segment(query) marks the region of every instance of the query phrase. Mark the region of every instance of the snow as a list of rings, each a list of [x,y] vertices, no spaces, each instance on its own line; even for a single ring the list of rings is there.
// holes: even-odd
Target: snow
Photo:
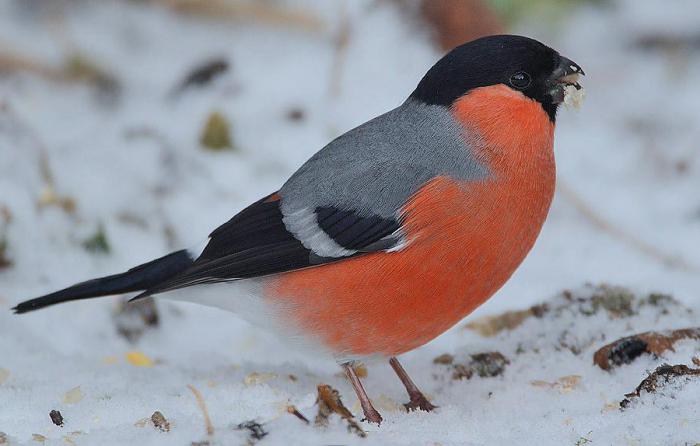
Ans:
[[[700,8],[697,2],[617,1],[614,6],[575,8],[557,28],[523,23],[514,31],[544,40],[583,67],[587,99],[580,110],[561,110],[556,137],[559,187],[550,216],[533,251],[510,282],[468,320],[541,302],[561,303],[560,290],[574,288],[576,296],[589,297],[595,290],[581,284],[606,282],[628,286],[643,297],[652,290],[670,293],[679,300],[664,313],[649,307],[630,317],[614,318],[603,312],[588,317],[574,311],[530,319],[515,330],[486,339],[460,325],[424,347],[405,355],[404,367],[441,408],[436,413],[404,413],[397,409],[406,396],[387,364],[370,364],[365,384],[386,419],[380,428],[364,424],[370,438],[360,439],[336,416],[326,430],[306,425],[285,411],[290,403],[313,422],[317,384],[326,383],[338,389],[346,405],[357,415],[359,408],[351,388],[329,358],[289,350],[281,341],[226,312],[189,304],[159,302],[161,322],[132,345],[116,333],[113,298],[64,305],[19,317],[8,311],[17,302],[81,280],[118,271],[179,248],[197,246],[211,230],[247,204],[276,189],[289,174],[331,138],[399,104],[439,55],[423,29],[388,2],[289,2],[289,8],[303,8],[323,22],[323,30],[188,18],[137,2],[81,2],[58,19],[47,11],[34,16],[19,0],[0,2],[0,49],[27,55],[46,64],[60,65],[66,53],[76,48],[120,81],[120,93],[114,97],[84,85],[52,82],[30,74],[0,77],[0,203],[13,213],[6,230],[13,267],[0,271],[0,428],[13,444],[33,444],[32,433],[46,436],[45,444],[187,444],[208,439],[213,444],[244,444],[248,434],[233,427],[257,419],[269,433],[260,444],[587,444],[691,444],[700,440],[699,381],[677,382],[657,394],[644,395],[623,412],[613,407],[661,362],[689,364],[698,344],[684,340],[662,358],[644,356],[609,373],[592,364],[592,352],[607,342],[639,331],[696,326],[700,281],[700,176],[697,111],[700,64],[697,47],[643,51],[634,41],[649,34],[693,35]],[[431,360],[446,351],[459,358],[485,351],[500,351],[511,361],[501,377],[452,381],[450,371]],[[167,96],[193,66],[215,57],[228,58],[232,69],[203,89],[192,88],[173,100]],[[231,121],[234,152],[208,152],[198,146],[202,126],[212,111],[219,111]],[[76,200],[76,213],[36,205],[46,186],[40,166],[45,152],[57,195]],[[89,254],[81,244],[103,224],[112,249],[108,255]],[[572,192],[615,229],[604,232],[576,207]],[[210,438],[189,384],[201,391],[216,432]],[[142,421],[159,409],[173,426],[167,434]],[[335,51],[344,16],[350,26],[347,49]],[[139,351],[156,363],[150,367],[134,366],[125,357]],[[66,418],[64,428],[53,425],[47,414],[55,408]],[[560,347],[561,337],[582,347],[579,355]],[[73,403],[63,402],[67,392],[79,386],[81,398]],[[286,117],[291,109],[303,109],[304,119],[295,122]],[[571,390],[560,379],[570,375],[581,376]],[[658,258],[660,254],[683,261],[669,265]]]

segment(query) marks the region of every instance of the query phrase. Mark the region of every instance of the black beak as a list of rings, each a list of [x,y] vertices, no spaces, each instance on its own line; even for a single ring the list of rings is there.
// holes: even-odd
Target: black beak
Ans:
[[[580,66],[566,57],[560,56],[559,59],[559,63],[552,73],[552,79],[563,79],[573,75],[579,75],[583,76],[585,73]]]
[[[564,101],[565,93],[565,87],[572,86],[578,90],[582,88],[578,82],[580,76],[586,75],[579,65],[567,58],[559,55],[559,61],[548,80],[550,94],[554,103],[558,104]]]

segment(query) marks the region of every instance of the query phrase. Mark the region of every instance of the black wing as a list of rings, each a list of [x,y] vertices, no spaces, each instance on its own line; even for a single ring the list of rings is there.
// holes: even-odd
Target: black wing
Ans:
[[[318,226],[339,245],[346,249],[367,252],[389,249],[398,243],[398,237],[391,237],[400,227],[400,222],[394,218],[387,219],[375,215],[366,217],[359,216],[355,211],[341,210],[328,206],[316,208],[315,212]]]
[[[166,281],[145,291],[134,299],[149,295],[202,283],[212,283],[258,277],[310,267],[369,252],[391,249],[401,241],[397,234],[400,227],[400,221],[376,216],[363,217],[352,211],[341,210],[330,207],[320,207],[314,210],[317,229],[324,232],[336,243],[353,253],[342,257],[323,257],[316,254],[312,247],[307,247],[288,230],[284,223],[278,194],[272,194],[251,205],[211,233],[209,242],[201,254],[189,268]]]

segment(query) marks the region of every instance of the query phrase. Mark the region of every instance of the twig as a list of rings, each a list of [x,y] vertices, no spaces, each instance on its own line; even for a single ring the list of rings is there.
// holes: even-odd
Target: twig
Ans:
[[[287,412],[293,415],[302,421],[306,424],[310,424],[309,420],[302,414],[299,411],[295,406],[291,405],[290,405],[286,407],[287,411]]]
[[[119,83],[112,75],[78,52],[67,53],[63,66],[58,67],[46,64],[27,56],[10,51],[5,49],[5,45],[0,44],[0,73],[6,72],[11,73],[20,72],[32,74],[54,82],[75,82],[93,85],[104,91],[114,92],[118,91]]]
[[[351,35],[351,25],[345,3],[341,3],[339,14],[340,16],[340,23],[338,31],[334,38],[334,43],[333,61],[331,67],[329,90],[329,97],[336,98],[341,94],[341,86],[342,74]]]
[[[633,398],[639,398],[643,392],[648,393],[654,393],[659,389],[668,384],[678,377],[695,377],[700,376],[700,369],[694,369],[682,364],[673,365],[663,364],[652,373],[639,384],[634,391],[626,394],[624,399],[620,402],[620,408],[623,410],[629,407]]]
[[[5,45],[0,45],[0,72],[27,72],[35,74],[41,77],[56,81],[66,81],[66,75],[63,70],[47,65],[23,55],[17,54],[2,48]]]
[[[319,18],[303,11],[294,10],[273,5],[263,2],[236,0],[238,1],[226,0],[152,0],[156,3],[182,14],[187,14],[212,19],[244,20],[255,21],[268,25],[294,27],[306,31],[317,32],[323,30],[324,24]]]
[[[58,195],[55,191],[56,188],[53,174],[50,166],[50,162],[47,148],[43,142],[29,126],[14,111],[9,104],[0,104],[0,130],[18,140],[17,145],[25,145],[21,138],[27,141],[27,145],[31,146],[31,150],[36,153],[39,172],[40,177],[44,184],[42,192],[37,202],[37,206],[40,208],[50,205],[58,206],[70,215],[74,215],[76,211],[76,201],[71,197]],[[3,118],[7,118],[9,122],[5,129],[2,120]]]
[[[658,261],[670,268],[689,272],[700,273],[700,268],[687,262],[684,258],[678,255],[672,255],[665,253],[656,247],[616,226],[597,213],[591,206],[587,204],[583,198],[563,181],[559,179],[558,184],[558,189],[567,200],[595,227],[629,246]]]
[[[205,424],[206,432],[208,436],[212,436],[214,433],[214,428],[211,421],[205,402],[200,392],[192,385],[187,384],[187,386],[195,397],[198,405],[203,414]]]

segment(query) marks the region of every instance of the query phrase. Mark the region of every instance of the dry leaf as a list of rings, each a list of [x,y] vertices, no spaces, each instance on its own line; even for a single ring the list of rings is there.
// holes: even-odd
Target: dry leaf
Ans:
[[[662,355],[665,351],[674,351],[674,344],[678,341],[686,339],[700,340],[700,328],[689,328],[658,332],[646,332],[626,337],[619,339],[600,348],[594,355],[594,363],[604,370],[609,370],[617,366],[630,363],[635,359],[643,354],[652,354],[658,356]]]
[[[277,378],[277,374],[273,373],[263,373],[253,372],[249,374],[244,378],[244,384],[247,386],[259,385],[267,382]]]
[[[71,389],[65,393],[63,400],[64,404],[75,404],[81,401],[85,397],[79,385]]]
[[[360,378],[366,378],[368,375],[368,370],[365,364],[360,362],[356,362],[351,365],[356,374]],[[335,377],[342,378],[347,378],[347,374],[342,371],[335,373]]]
[[[85,432],[79,431],[74,431],[62,437],[65,443],[69,444],[70,445],[76,445],[74,438],[78,436],[83,434]]]
[[[682,377],[695,377],[700,376],[700,369],[694,369],[682,364],[675,365],[663,364],[655,369],[655,371],[650,374],[636,387],[635,391],[626,394],[624,399],[619,403],[621,409],[627,408],[631,404],[631,399],[640,397],[642,393],[654,393],[659,389],[672,382],[675,378]]]
[[[377,398],[373,398],[373,401],[376,407],[382,412],[406,412],[404,405],[400,404],[391,398],[381,393]]]
[[[619,410],[619,403],[606,403],[603,407],[602,412],[606,412],[615,411]]]
[[[2,368],[0,368],[0,385],[2,384],[9,378],[10,374],[9,370]]]
[[[582,377],[579,375],[570,375],[559,378],[558,382],[561,388],[560,393],[568,393],[576,389],[580,384]]]
[[[150,358],[141,352],[137,351],[133,351],[125,353],[126,360],[131,364],[138,367],[151,367],[155,364]]]
[[[52,185],[48,184],[43,189],[38,199],[37,204],[40,209],[50,206],[55,206],[63,209],[66,213],[73,214],[77,207],[74,199],[70,197],[60,196],[56,193]]]
[[[366,378],[368,375],[368,370],[366,366],[364,364],[360,363],[355,363],[357,364],[353,364],[353,368],[356,374],[359,378]]]
[[[318,393],[317,402],[319,409],[315,421],[316,426],[324,426],[328,425],[328,419],[332,413],[339,414],[348,424],[348,431],[353,432],[361,437],[366,437],[366,433],[362,429],[354,418],[352,414],[342,402],[339,392],[329,385],[322,384],[317,386]]]
[[[64,62],[63,71],[68,79],[74,81],[87,83],[93,85],[106,92],[115,93],[119,91],[119,83],[114,76],[98,65],[94,61],[79,53],[73,53],[68,55]]]
[[[85,249],[89,252],[93,254],[108,254],[111,250],[111,249],[104,227],[101,223],[94,234],[85,240],[84,240],[82,244]]]
[[[548,309],[542,305],[538,305],[525,310],[515,311],[508,311],[498,315],[486,316],[477,319],[466,324],[465,327],[478,332],[482,337],[492,337],[505,330],[512,330],[518,327],[527,319],[532,316],[541,317]]]
[[[445,353],[446,354],[439,355],[438,357],[434,358],[433,363],[436,364],[445,365],[449,365],[453,363],[455,359],[453,355]]]
[[[118,363],[119,359],[117,356],[113,355],[105,357],[102,359],[102,363],[106,365],[113,365],[117,363]]]
[[[579,387],[582,377],[579,375],[569,375],[558,378],[556,382],[549,382],[541,380],[534,380],[530,382],[532,386],[540,388],[549,388],[558,390],[562,394],[566,394],[571,392]]]
[[[46,437],[40,434],[32,434],[32,440],[38,442],[43,443],[46,441]]]
[[[229,149],[233,148],[231,137],[231,132],[229,123],[222,113],[215,111],[209,115],[202,131],[200,138],[200,143],[204,148],[215,151]]]

